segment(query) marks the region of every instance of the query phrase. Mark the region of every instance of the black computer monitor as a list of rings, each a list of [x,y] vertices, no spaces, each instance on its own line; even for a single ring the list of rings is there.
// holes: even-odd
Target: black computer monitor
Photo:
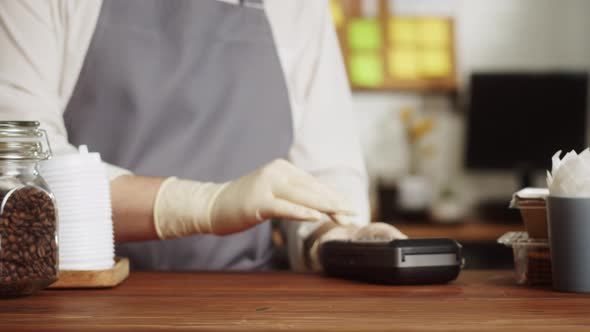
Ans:
[[[483,170],[515,170],[526,176],[522,178],[523,186],[530,186],[530,171],[545,169],[550,167],[551,156],[558,150],[575,150],[579,152],[586,147],[586,129],[588,82],[587,73],[559,72],[544,73],[494,72],[492,73],[476,73],[472,75],[469,89],[466,155],[466,165],[468,169]]]

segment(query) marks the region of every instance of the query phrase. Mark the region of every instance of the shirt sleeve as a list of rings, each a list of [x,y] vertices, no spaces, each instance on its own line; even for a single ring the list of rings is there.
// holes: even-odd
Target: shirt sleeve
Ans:
[[[48,0],[44,1],[26,0],[0,1],[0,120],[24,120],[39,121],[42,128],[47,131],[54,155],[74,152],[76,148],[69,143],[63,117],[64,112],[75,85],[96,24],[102,1],[94,0],[77,1],[67,0]],[[130,172],[112,165],[106,165],[110,179]]]
[[[294,110],[294,143],[289,154],[290,161],[340,192],[346,196],[359,215],[350,222],[360,226],[369,224],[368,181],[359,139],[352,108],[351,94],[335,31],[326,1],[308,1],[309,6],[314,6],[314,13],[310,13],[307,23],[313,28],[305,30],[306,35],[300,35],[298,40],[304,40],[302,48],[292,47],[288,50],[283,50],[283,59],[291,57],[291,62],[299,65],[284,69]],[[287,242],[290,262],[293,269],[298,270],[304,269],[303,256],[303,240],[319,227],[319,223],[305,223],[283,222],[283,229],[287,229]],[[317,26],[313,27],[315,21]]]

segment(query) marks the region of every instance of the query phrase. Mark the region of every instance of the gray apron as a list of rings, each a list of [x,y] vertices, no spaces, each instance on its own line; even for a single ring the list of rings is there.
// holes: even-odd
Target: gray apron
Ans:
[[[78,81],[66,110],[65,119],[71,144],[88,144],[91,149],[100,152],[104,161],[133,170],[137,175],[159,176],[176,176],[193,180],[221,182],[237,178],[276,158],[286,157],[292,142],[292,123],[287,90],[268,20],[263,9],[208,0],[105,0],[102,6],[96,29]],[[200,235],[174,240],[144,242],[117,246],[117,254],[130,258],[134,269],[180,270],[259,269],[269,267],[272,250],[270,223],[266,222],[245,232],[224,237]]]

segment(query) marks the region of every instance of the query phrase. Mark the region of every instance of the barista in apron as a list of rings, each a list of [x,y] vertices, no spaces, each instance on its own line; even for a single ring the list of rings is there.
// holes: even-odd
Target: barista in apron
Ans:
[[[15,106],[0,110],[5,119],[39,118],[58,143],[66,136],[59,123],[63,120],[72,145],[86,144],[100,153],[106,162],[126,168],[141,176],[121,176],[112,182],[116,237],[122,227],[127,233],[142,228],[135,240],[153,240],[118,245],[118,254],[130,257],[134,268],[166,270],[255,269],[269,267],[272,250],[270,224],[264,220],[275,218],[298,221],[319,221],[327,213],[338,221],[341,215],[353,213],[340,195],[288,162],[276,159],[286,157],[293,144],[293,123],[286,83],[262,1],[240,1],[239,5],[211,0],[125,0],[103,0],[84,60],[62,119],[50,113],[26,113],[39,107],[22,108],[25,102],[15,101]],[[26,4],[17,1],[0,4],[0,24],[8,31],[0,30],[0,41],[5,59],[0,65],[0,94],[17,86],[27,86],[26,78],[32,68],[58,72],[48,64],[68,63],[77,42],[65,47],[66,61],[40,61],[26,66],[38,48],[36,42],[47,29],[34,30],[43,24],[66,17],[71,9],[95,6],[96,2],[74,2],[62,7],[48,1],[42,5],[52,8],[31,15]],[[297,236],[306,239],[306,251],[317,250],[316,239],[351,237],[349,229],[330,224]],[[80,30],[64,32],[77,22],[79,30],[84,27],[79,16],[55,25],[55,36],[42,40],[48,43],[82,35]],[[74,69],[64,65],[60,87],[47,86],[47,91],[61,91]],[[402,237],[395,229],[381,227],[368,235],[385,234]],[[309,253],[310,267],[317,267],[317,255]],[[140,205],[138,217],[129,212]],[[41,85],[34,82],[28,87],[32,90]],[[126,223],[120,220],[125,213]],[[7,31],[10,38],[2,38]]]
[[[87,144],[100,152],[104,160],[143,175],[173,176],[202,181],[225,182],[239,177],[276,158],[285,158],[292,143],[292,124],[287,91],[268,21],[263,10],[242,4],[238,6],[217,1],[105,0],[103,4],[94,35],[72,98],[64,115],[71,143]],[[272,250],[270,223],[264,223],[243,232],[223,237],[199,235],[170,240],[127,244],[118,246],[118,254],[130,257],[134,267],[144,269],[249,269],[269,266]]]

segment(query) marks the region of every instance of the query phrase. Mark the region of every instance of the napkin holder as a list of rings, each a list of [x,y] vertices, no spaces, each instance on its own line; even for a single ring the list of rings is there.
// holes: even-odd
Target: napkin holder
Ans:
[[[549,195],[549,190],[542,188],[525,188],[515,193],[510,204],[510,207],[519,209],[521,215],[527,232],[529,237],[537,239],[547,239],[548,235],[546,199]]]

